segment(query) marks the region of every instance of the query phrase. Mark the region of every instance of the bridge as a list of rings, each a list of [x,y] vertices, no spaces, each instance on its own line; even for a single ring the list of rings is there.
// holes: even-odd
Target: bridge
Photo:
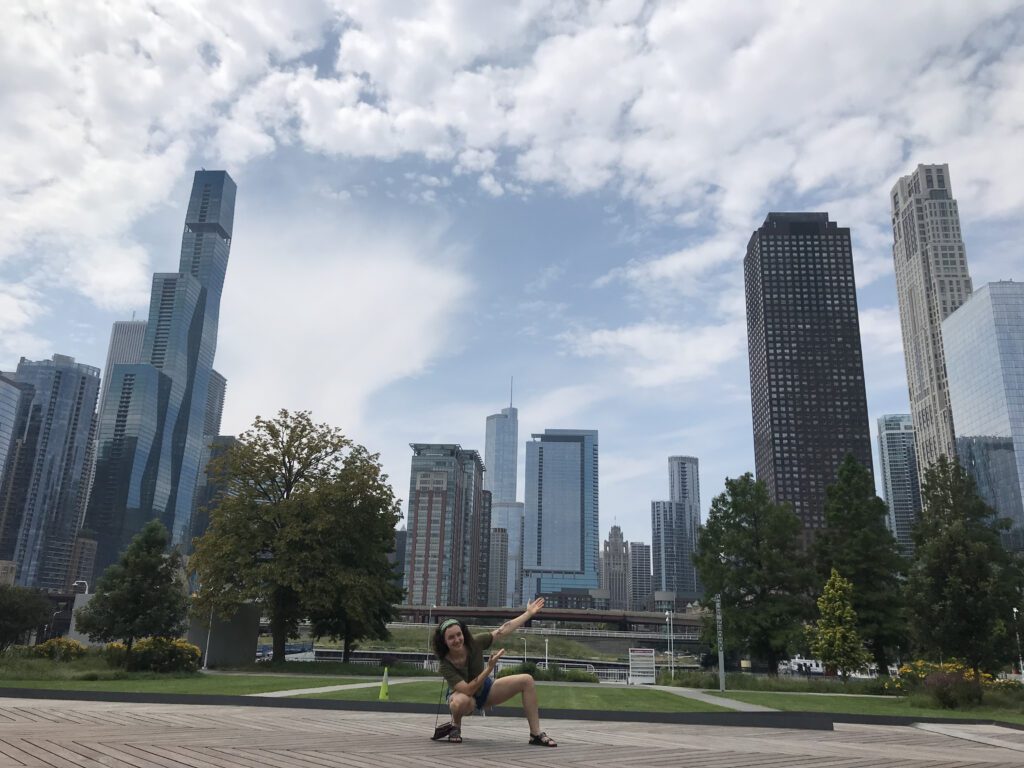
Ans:
[[[540,615],[526,625],[536,622],[597,623],[616,625],[623,633],[643,629],[655,632],[654,627],[660,628],[662,634],[667,633],[667,620],[664,612],[554,608],[545,607]],[[497,625],[522,614],[522,608],[495,607],[436,606],[402,605],[395,607],[396,614],[406,621],[414,623],[434,622],[442,618],[455,617],[470,623],[481,623]],[[672,612],[673,633],[698,637],[704,620],[705,611]]]

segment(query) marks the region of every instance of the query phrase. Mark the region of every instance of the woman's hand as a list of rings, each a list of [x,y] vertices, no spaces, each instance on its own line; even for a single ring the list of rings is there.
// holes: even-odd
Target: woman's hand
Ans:
[[[487,667],[492,672],[495,668],[499,659],[505,654],[505,649],[499,649],[492,653],[487,663]]]
[[[527,606],[526,613],[532,618],[543,608],[545,601],[545,597],[541,597],[529,602]]]

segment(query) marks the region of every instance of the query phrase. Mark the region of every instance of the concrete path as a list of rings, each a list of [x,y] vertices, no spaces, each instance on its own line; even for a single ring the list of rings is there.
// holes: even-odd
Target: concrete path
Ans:
[[[714,705],[740,712],[773,712],[778,710],[764,706],[718,696],[701,689],[684,688],[676,686],[668,686],[654,685],[643,687],[664,691],[708,704]]]
[[[294,689],[248,694],[250,696],[272,698],[282,698],[317,693],[327,693],[344,690],[374,688],[379,688],[382,681],[378,679],[371,682],[366,682],[325,686],[319,686],[310,688]],[[389,679],[389,686],[426,680],[431,682],[432,678],[416,677]],[[435,682],[439,683],[439,679]]]
[[[837,725],[834,731],[803,731],[790,729],[549,720],[543,726],[559,744],[557,751],[527,746],[527,724],[520,718],[474,718],[463,726],[463,745],[430,742],[434,715],[325,710],[283,710],[278,708],[127,703],[30,699],[0,699],[0,768],[148,768],[381,768],[447,768],[456,765],[528,765],[532,768],[616,768],[626,766],[709,768],[890,768],[994,768],[998,766],[1024,766],[1024,753],[1013,748],[1024,734],[1009,729],[956,725],[957,735],[903,726]]]

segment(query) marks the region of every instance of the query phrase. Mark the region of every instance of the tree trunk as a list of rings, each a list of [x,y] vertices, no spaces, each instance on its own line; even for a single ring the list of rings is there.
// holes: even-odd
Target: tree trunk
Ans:
[[[876,640],[871,643],[871,649],[873,660],[877,667],[877,674],[880,676],[888,676],[888,658],[882,643]]]
[[[347,627],[343,639],[343,663],[348,663],[350,659],[351,647],[353,639]]]
[[[285,597],[283,589],[275,591],[271,613],[270,626],[273,640],[272,663],[285,663],[286,657],[287,627],[285,617]]]

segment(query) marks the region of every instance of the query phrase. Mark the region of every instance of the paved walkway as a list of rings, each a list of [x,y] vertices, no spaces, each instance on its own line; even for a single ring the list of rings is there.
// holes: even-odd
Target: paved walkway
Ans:
[[[683,688],[675,686],[666,686],[655,685],[643,687],[664,691],[690,699],[736,711],[745,712],[772,712],[777,710],[764,706],[740,701],[718,696],[701,689]]]
[[[284,698],[301,695],[319,693],[327,693],[344,690],[356,689],[379,688],[382,682],[379,678],[370,682],[365,682],[324,686],[249,694],[249,696],[271,698]],[[389,679],[389,686],[426,680],[431,682],[432,678],[416,677],[406,677],[404,678]],[[433,682],[440,683],[439,678]]]
[[[192,705],[169,705],[0,698],[0,768],[114,768],[119,766],[173,768],[377,768],[384,765],[405,768],[447,768],[453,764],[529,765],[536,768],[611,768],[634,765],[698,768],[782,768],[790,765],[805,768],[946,768],[1024,766],[1024,733],[1003,728],[957,725],[943,729],[888,726],[837,725],[835,731],[805,731],[738,727],[550,721],[545,725],[561,745],[552,751],[526,745],[527,728],[520,718],[475,718],[464,727],[464,745],[430,742],[434,719],[430,715]]]

